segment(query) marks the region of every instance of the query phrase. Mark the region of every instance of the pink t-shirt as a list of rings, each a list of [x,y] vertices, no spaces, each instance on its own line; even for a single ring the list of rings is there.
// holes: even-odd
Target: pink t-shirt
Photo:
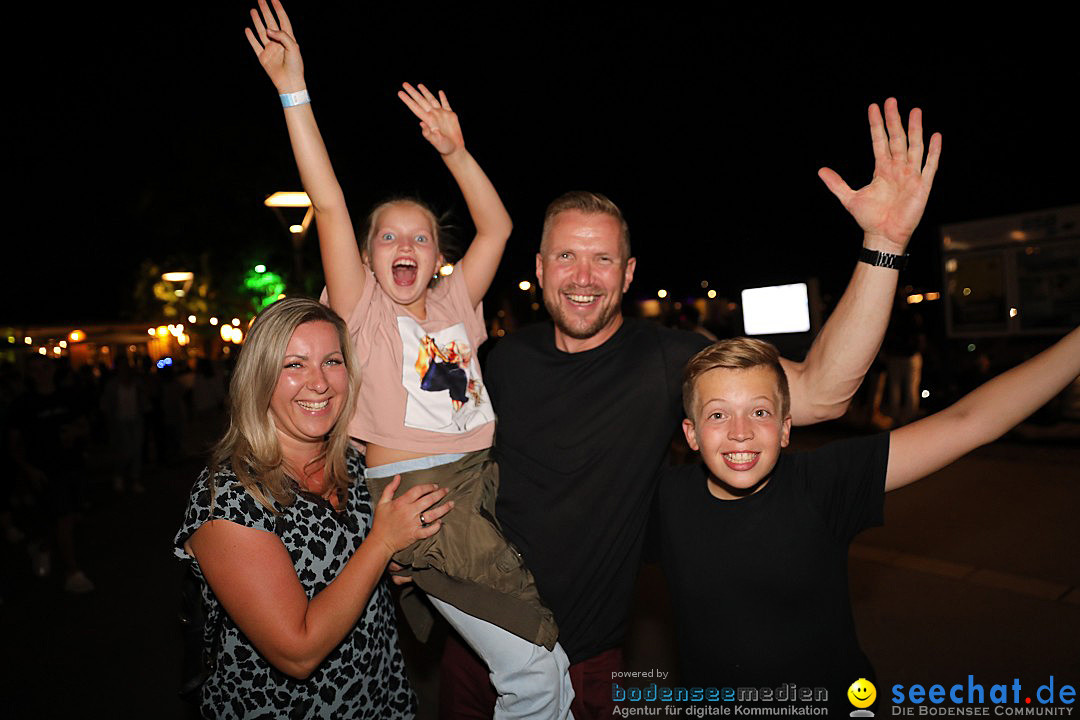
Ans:
[[[460,262],[450,276],[443,278],[426,296],[426,320],[418,321],[407,309],[394,303],[382,289],[369,269],[365,268],[366,280],[361,298],[346,320],[361,370],[361,389],[356,409],[348,427],[351,437],[391,448],[429,454],[473,451],[489,448],[493,441],[495,416],[482,378],[476,350],[487,338],[481,304],[471,306]],[[321,301],[328,303],[325,289]]]

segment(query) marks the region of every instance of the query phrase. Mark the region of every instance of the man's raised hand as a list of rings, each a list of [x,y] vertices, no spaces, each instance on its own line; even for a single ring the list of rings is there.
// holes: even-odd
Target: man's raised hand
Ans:
[[[254,30],[245,27],[245,34],[260,63],[277,89],[279,93],[295,92],[306,88],[302,60],[289,18],[279,0],[272,0],[273,10],[272,13],[265,0],[258,0],[259,10],[250,9]]]
[[[464,147],[464,141],[457,115],[452,111],[445,93],[440,91],[437,99],[422,83],[415,88],[408,83],[402,83],[403,90],[398,90],[398,96],[420,121],[423,136],[444,156],[449,155]]]
[[[866,234],[865,247],[895,254],[903,254],[911,235],[921,219],[938,165],[942,142],[941,133],[932,134],[924,164],[923,159],[924,148],[921,109],[911,109],[906,135],[900,116],[896,99],[891,97],[884,102],[885,116],[884,123],[877,104],[869,106],[869,120],[875,163],[874,174],[871,183],[855,192],[835,171],[822,167],[817,174],[852,215]]]

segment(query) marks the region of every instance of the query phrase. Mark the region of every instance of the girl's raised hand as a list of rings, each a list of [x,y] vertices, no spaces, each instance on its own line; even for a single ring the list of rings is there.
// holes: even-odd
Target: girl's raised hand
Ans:
[[[422,83],[416,88],[405,82],[402,91],[398,91],[398,96],[420,121],[423,136],[444,156],[452,154],[464,148],[463,137],[457,115],[452,110],[444,92],[440,91],[437,99]]]
[[[260,62],[280,94],[294,92],[307,88],[304,79],[302,58],[288,17],[279,0],[272,0],[273,10],[272,13],[265,0],[258,0],[259,10],[251,9],[254,31],[250,28],[245,28],[245,34]]]

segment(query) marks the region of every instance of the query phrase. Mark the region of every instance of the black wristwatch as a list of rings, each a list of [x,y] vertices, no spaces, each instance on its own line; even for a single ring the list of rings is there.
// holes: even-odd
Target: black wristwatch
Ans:
[[[908,254],[898,255],[870,249],[863,246],[860,252],[858,260],[877,267],[883,267],[891,269],[902,270],[906,267],[909,256]]]

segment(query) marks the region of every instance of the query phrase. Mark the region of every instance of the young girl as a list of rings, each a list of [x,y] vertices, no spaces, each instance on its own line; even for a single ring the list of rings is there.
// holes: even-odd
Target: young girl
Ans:
[[[249,42],[280,94],[301,179],[314,208],[330,306],[348,321],[364,380],[349,434],[366,444],[367,480],[373,492],[380,492],[397,474],[402,477],[399,493],[415,485],[435,482],[448,489],[457,509],[446,518],[441,532],[394,556],[430,600],[487,663],[497,693],[496,717],[568,718],[572,696],[566,655],[555,642],[557,630],[550,612],[540,602],[532,576],[502,534],[493,516],[498,472],[489,454],[494,432],[494,417],[476,358],[476,349],[486,338],[480,302],[495,275],[512,223],[492,184],[465,148],[461,130],[445,94],[406,84],[398,96],[420,120],[423,136],[438,150],[464,195],[478,235],[448,277],[432,282],[443,262],[436,218],[427,207],[412,199],[383,203],[372,212],[359,249],[349,214],[312,112],[299,51],[287,16],[278,0],[272,0],[275,12],[259,0],[260,13],[252,10],[254,30],[246,30]],[[426,525],[424,512],[416,520]]]

